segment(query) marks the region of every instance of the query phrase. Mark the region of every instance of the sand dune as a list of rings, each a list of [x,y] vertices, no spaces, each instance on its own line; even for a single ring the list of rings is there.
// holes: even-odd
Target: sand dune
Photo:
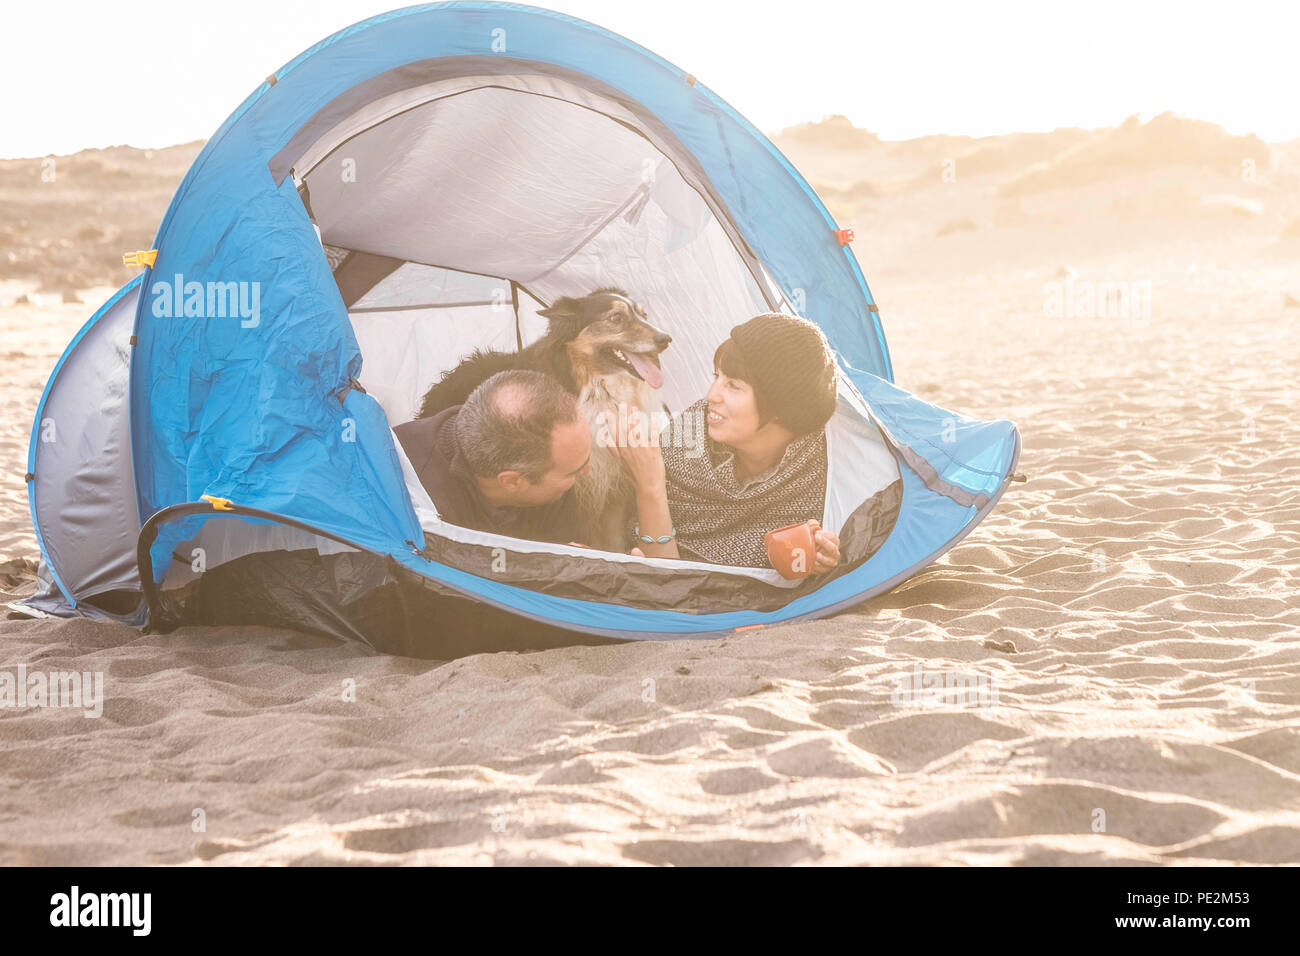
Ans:
[[[1027,484],[1015,486],[978,530],[936,564],[897,589],[832,620],[748,632],[725,639],[483,655],[443,664],[383,656],[290,631],[187,628],[164,637],[91,622],[4,621],[3,668],[103,670],[107,695],[103,716],[0,709],[0,764],[11,782],[0,827],[0,861],[8,863],[588,863],[1159,864],[1300,863],[1300,390],[1293,371],[1300,338],[1300,253],[1278,237],[1300,214],[1286,161],[1243,184],[1230,143],[1179,169],[1188,197],[1234,194],[1260,203],[1260,214],[1183,222],[1122,212],[1143,171],[1117,157],[1134,131],[1061,135],[1057,185],[1017,196],[1023,217],[1008,223],[997,184],[1039,174],[994,156],[1041,163],[1042,140],[968,145],[988,168],[937,189],[871,197],[855,211],[856,247],[884,316],[900,384],[946,407],[1021,424]],[[0,443],[19,472],[32,405],[59,346],[79,323],[76,306],[9,306],[19,287],[0,295],[7,379]],[[841,130],[825,144],[806,132],[804,147],[834,160],[804,168],[812,181],[891,181],[889,148]],[[0,554],[34,556],[20,477],[7,480],[0,504]],[[1119,283],[1144,305],[1123,316],[1081,307],[1084,290]],[[29,560],[0,565],[0,586],[11,593],[31,585]],[[896,179],[911,181],[934,156],[928,145]],[[978,227],[935,236],[944,224],[966,217]]]
[[[0,161],[0,279],[34,280],[41,291],[58,293],[104,284],[121,285],[127,274],[121,265],[121,253],[149,247],[165,208],[202,143],[191,143],[160,150],[139,150],[126,146],[83,151],[74,155]]]
[[[1256,173],[1273,168],[1272,149],[1255,136],[1233,136],[1214,124],[1165,113],[1143,124],[1135,115],[1119,127],[1076,143],[1056,156],[1026,170],[1000,187],[1004,196],[1086,184],[1113,177],[1117,169],[1183,166],[1222,176],[1241,174],[1243,163],[1254,163]]]

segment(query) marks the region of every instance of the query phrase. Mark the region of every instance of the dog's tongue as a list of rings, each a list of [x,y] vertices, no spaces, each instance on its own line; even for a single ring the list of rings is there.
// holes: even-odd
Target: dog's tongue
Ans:
[[[644,381],[655,389],[662,388],[664,382],[662,371],[659,367],[638,353],[631,352],[626,353],[629,362]]]

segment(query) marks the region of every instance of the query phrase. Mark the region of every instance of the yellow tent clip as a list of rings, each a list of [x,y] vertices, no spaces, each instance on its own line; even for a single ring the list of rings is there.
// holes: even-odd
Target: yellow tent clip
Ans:
[[[137,251],[124,254],[122,257],[123,264],[128,267],[139,268],[147,266],[152,267],[155,262],[158,250],[156,249],[144,251]]]
[[[207,501],[212,505],[214,510],[220,510],[227,511],[232,510],[233,505],[230,499],[203,494],[200,498]]]

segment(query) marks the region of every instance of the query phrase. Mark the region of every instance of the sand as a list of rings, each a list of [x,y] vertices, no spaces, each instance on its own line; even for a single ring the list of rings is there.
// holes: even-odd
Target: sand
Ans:
[[[1281,238],[1300,213],[1295,144],[1266,147],[1257,182],[1242,181],[1235,141],[1214,129],[1180,128],[1182,148],[1207,162],[1124,160],[1127,131],[1061,132],[1055,147],[1031,137],[891,145],[838,128],[820,148],[813,128],[790,151],[817,185],[839,182],[861,260],[883,313],[900,384],[947,408],[1020,423],[1025,475],[973,535],[909,583],[833,619],[747,632],[724,639],[482,655],[442,664],[391,657],[284,630],[187,628],[161,637],[98,622],[1,621],[0,669],[103,671],[107,698],[100,719],[69,710],[0,709],[0,863],[1174,864],[1300,862],[1300,384],[1300,302],[1300,240]],[[0,449],[11,464],[0,501],[0,587],[23,590],[35,552],[21,479],[32,407],[59,348],[89,312],[75,306],[8,306],[18,286],[0,288],[4,421]],[[1126,317],[1090,315],[1083,291],[1116,282],[1147,306]],[[979,155],[972,174],[943,182],[944,148]],[[1200,202],[1205,196],[1237,196],[1258,212]],[[941,700],[917,677],[962,684]]]

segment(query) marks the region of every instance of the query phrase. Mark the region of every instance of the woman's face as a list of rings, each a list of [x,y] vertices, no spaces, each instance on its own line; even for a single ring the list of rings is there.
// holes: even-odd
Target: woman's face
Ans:
[[[743,380],[731,378],[719,369],[715,369],[715,376],[706,396],[708,405],[707,426],[709,438],[724,444],[733,445],[742,443],[756,435],[760,427],[760,419],[753,387]]]

